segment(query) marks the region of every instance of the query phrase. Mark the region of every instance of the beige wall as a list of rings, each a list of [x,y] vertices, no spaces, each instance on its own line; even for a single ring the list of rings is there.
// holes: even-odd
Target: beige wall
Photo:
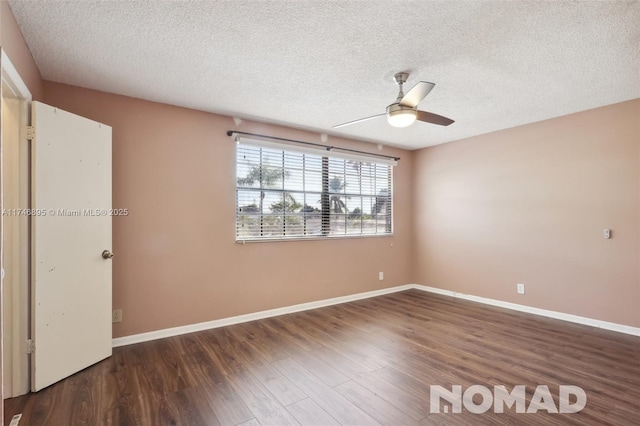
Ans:
[[[12,63],[29,89],[34,100],[41,100],[43,93],[43,82],[41,78],[40,73],[21,33],[13,15],[6,1],[0,1],[0,45],[10,59]]]
[[[640,323],[640,100],[635,100],[424,149],[416,152],[415,163],[413,212],[415,224],[414,279],[420,284],[638,327]],[[526,296],[516,295],[516,283],[526,283]],[[603,238],[604,228],[612,228],[613,238],[609,240]]]
[[[319,135],[265,124],[247,122],[235,127],[232,118],[53,83],[45,81],[45,99],[47,103],[113,126],[113,203],[115,208],[129,208],[130,216],[114,218],[114,268],[113,293],[114,308],[123,308],[123,322],[114,326],[114,337],[211,320],[268,309],[410,283],[412,234],[410,201],[412,165],[411,152],[385,148],[382,153],[403,157],[394,171],[395,236],[324,241],[306,241],[235,244],[235,144],[226,134],[228,128],[310,141],[319,141]],[[375,145],[331,139],[331,144],[352,147],[377,152]],[[385,281],[378,281],[378,271],[385,271]]]
[[[234,243],[234,146],[224,132],[231,128],[317,142],[318,135],[266,124],[246,122],[238,127],[227,117],[62,85],[45,81],[46,102],[108,124],[114,128],[114,206],[132,210],[128,218],[114,218],[114,307],[124,309],[124,321],[113,328],[116,337],[397,285],[411,282],[634,326],[640,326],[640,161],[638,119],[640,101],[628,102],[418,151],[413,165],[411,152],[384,150],[403,158],[395,171],[395,237],[322,241],[261,243],[240,245]],[[516,282],[525,282],[528,294],[520,296],[514,292]],[[373,146],[344,140],[341,144],[372,150]],[[602,239],[603,228],[613,228],[612,240]],[[385,282],[376,281],[379,269],[385,272]]]

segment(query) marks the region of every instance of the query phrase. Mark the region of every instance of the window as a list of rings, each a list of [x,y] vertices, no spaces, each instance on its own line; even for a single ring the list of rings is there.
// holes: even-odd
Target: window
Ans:
[[[288,145],[275,144],[258,141],[240,139],[237,144],[236,161],[236,240],[290,239],[392,234],[392,163],[381,159],[337,153]]]

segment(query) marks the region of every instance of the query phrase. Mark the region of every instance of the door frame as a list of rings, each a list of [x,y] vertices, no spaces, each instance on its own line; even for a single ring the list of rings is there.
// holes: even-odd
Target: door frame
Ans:
[[[9,390],[5,387],[2,398],[9,398],[28,393],[30,389],[30,356],[27,352],[27,341],[30,336],[30,306],[31,302],[30,287],[30,218],[25,216],[18,216],[19,220],[15,221],[12,227],[13,235],[17,235],[17,240],[12,249],[17,249],[13,265],[15,276],[13,283],[3,282],[2,291],[4,300],[5,288],[8,284],[12,286],[12,295],[11,306],[12,314],[7,325],[8,334],[2,337],[2,349],[4,352],[5,342],[10,353],[11,364],[2,363],[2,379],[9,370],[12,378]],[[4,49],[0,49],[0,63],[2,83],[0,90],[0,96],[5,96],[2,92],[6,88],[11,91],[11,96],[20,100],[19,110],[19,162],[17,170],[12,179],[16,184],[11,186],[18,194],[19,208],[27,209],[30,205],[30,149],[26,133],[27,126],[30,122],[30,107],[32,99],[31,93],[6,53]],[[3,168],[3,180],[7,177]],[[0,318],[4,330],[4,318]],[[0,243],[5,244],[4,235]],[[4,141],[0,140],[0,144],[4,147]]]

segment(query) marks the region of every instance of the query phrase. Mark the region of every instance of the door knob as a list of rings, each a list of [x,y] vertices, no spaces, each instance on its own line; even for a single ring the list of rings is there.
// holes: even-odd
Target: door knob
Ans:
[[[102,257],[105,259],[112,259],[114,256],[114,254],[108,250],[104,250],[102,253]]]

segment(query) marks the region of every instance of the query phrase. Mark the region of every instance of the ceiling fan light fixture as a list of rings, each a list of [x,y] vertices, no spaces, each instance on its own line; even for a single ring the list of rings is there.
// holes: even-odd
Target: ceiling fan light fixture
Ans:
[[[388,123],[392,126],[400,128],[409,126],[415,122],[417,117],[417,113],[416,109],[404,107],[400,105],[392,105],[387,108],[387,117]]]

